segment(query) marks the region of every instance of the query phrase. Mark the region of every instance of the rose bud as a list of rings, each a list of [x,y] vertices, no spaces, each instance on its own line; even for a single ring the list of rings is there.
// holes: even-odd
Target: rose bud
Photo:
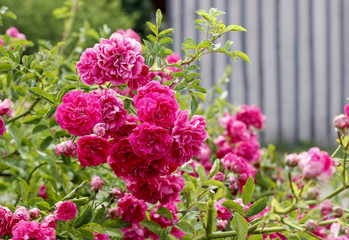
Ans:
[[[104,183],[103,181],[99,176],[95,176],[91,181],[90,183],[91,187],[90,191],[94,191],[93,190],[97,191],[101,189],[102,189],[103,185],[104,187]]]
[[[315,231],[318,226],[317,222],[311,219],[307,220],[305,224],[306,228],[307,231],[311,232]]]
[[[290,167],[296,167],[298,164],[299,158],[297,154],[293,153],[291,155],[290,153],[287,157],[286,155],[285,162],[285,164]]]
[[[108,210],[108,216],[111,218],[116,219],[120,217],[121,215],[121,209],[118,207],[113,207],[109,209]]]
[[[320,211],[323,216],[325,216],[331,213],[332,213],[333,209],[332,204],[330,200],[327,200],[323,201],[320,205]]]
[[[40,210],[38,208],[34,208],[30,210],[29,211],[30,219],[34,220],[38,218],[40,214]]]
[[[118,188],[113,188],[111,193],[112,195],[115,199],[119,199],[123,197],[125,193],[120,189]]]
[[[348,128],[349,124],[349,120],[347,116],[343,114],[341,114],[339,115],[335,117],[334,117],[333,121],[334,125],[337,129],[344,129]]]
[[[97,135],[98,136],[102,137],[104,136],[106,132],[105,127],[105,123],[100,123],[96,124],[93,128],[93,134]]]

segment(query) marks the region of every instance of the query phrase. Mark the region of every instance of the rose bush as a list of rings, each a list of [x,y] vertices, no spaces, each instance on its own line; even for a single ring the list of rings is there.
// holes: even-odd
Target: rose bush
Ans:
[[[300,153],[292,153],[279,162],[273,144],[261,149],[257,131],[263,130],[266,119],[257,105],[234,107],[226,101],[224,88],[226,77],[209,92],[201,86],[196,61],[208,53],[219,52],[249,61],[243,52],[229,50],[232,42],[228,41],[221,48],[220,37],[230,31],[246,31],[243,27],[235,25],[226,26],[216,18],[225,13],[216,9],[197,12],[200,18],[194,22],[207,37],[198,43],[188,37],[182,45],[183,59],[166,47],[172,40],[173,29],[159,30],[162,17],[160,10],[156,14],[156,24],[147,23],[152,33],[143,42],[133,30],[118,30],[108,38],[103,38],[91,48],[73,50],[81,53],[80,59],[64,59],[61,49],[65,42],[48,49],[43,49],[32,55],[23,55],[23,50],[32,44],[12,27],[2,37],[4,43],[0,47],[0,136],[0,192],[0,238],[8,239],[185,239],[348,239],[347,210],[341,206],[341,202],[332,200],[348,188],[346,163],[349,144],[348,129],[349,104],[342,110],[346,112],[333,119],[338,132],[338,149],[331,155],[315,147]],[[332,179],[337,188],[327,194],[319,194],[321,188]]]

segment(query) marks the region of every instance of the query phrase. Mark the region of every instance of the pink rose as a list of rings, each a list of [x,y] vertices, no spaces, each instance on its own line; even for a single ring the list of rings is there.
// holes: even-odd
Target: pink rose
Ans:
[[[0,35],[0,43],[3,47],[4,45],[4,43],[2,38],[1,37]]]
[[[227,220],[233,217],[232,213],[227,210],[229,209],[226,209],[222,204],[227,200],[224,198],[220,200],[215,203],[214,206],[216,208],[217,212],[217,218],[223,220]]]
[[[108,163],[114,172],[116,176],[121,177],[144,177],[144,171],[137,171],[138,168],[144,168],[149,165],[149,161],[136,155],[132,149],[128,137],[124,137],[117,141],[112,147],[110,152],[112,152],[108,158]]]
[[[166,204],[159,204],[155,206],[156,207],[152,209],[150,213],[150,220],[151,220],[157,223],[163,228],[170,227],[168,226],[173,226],[173,223],[176,223],[178,219],[176,214],[178,213],[177,207],[175,203],[176,202],[170,202]],[[156,213],[157,211],[160,207],[163,207],[168,209],[171,213],[173,218],[173,222],[169,219],[163,217]]]
[[[59,155],[61,152],[64,156],[68,156],[75,157],[77,154],[77,148],[74,142],[72,141],[66,141],[56,145],[55,150],[56,155]]]
[[[105,125],[106,132],[108,136],[112,134],[122,126],[123,126],[126,120],[127,116],[127,112],[124,108],[124,103],[117,95],[115,91],[111,89],[105,88],[103,91],[99,89],[97,90],[91,91],[91,94],[95,96],[99,101],[101,105],[102,111],[102,121]]]
[[[248,141],[251,137],[251,135],[245,123],[241,121],[231,118],[229,122],[228,120],[227,127],[227,135],[229,138],[231,143],[237,143],[241,141]]]
[[[146,216],[147,206],[147,204],[142,200],[140,200],[136,198],[130,194],[125,194],[118,202],[118,206],[121,210],[122,214],[122,219],[131,223],[138,223],[144,220]]]
[[[174,96],[172,95],[163,94],[155,92],[151,92],[143,98],[138,101],[136,106],[139,119],[141,122],[145,122],[166,128],[172,126],[176,119],[176,113],[178,109],[178,105],[176,100]]]
[[[264,122],[266,117],[262,114],[261,110],[255,105],[251,105],[250,107],[246,105],[242,105],[242,108],[238,111],[236,115],[236,119],[241,121],[245,123],[248,127],[251,126],[255,127],[257,129],[263,129],[264,127]]]
[[[121,229],[121,233],[122,231],[124,233],[123,240],[145,240],[147,236],[146,237],[147,231],[144,226],[137,224],[133,224],[129,227]]]
[[[135,78],[129,80],[127,84],[130,89],[133,90],[137,90],[142,87],[144,86],[151,81],[150,75],[149,72],[149,67],[146,65],[144,65],[143,64],[141,73]]]
[[[6,236],[10,236],[11,234],[11,230],[10,223],[12,219],[12,212],[6,207],[2,207],[0,204],[0,220],[1,218],[0,225],[0,236],[4,235]]]
[[[140,43],[141,43],[141,40],[139,36],[134,30],[129,28],[129,29],[126,30],[126,31],[122,29],[117,30],[116,33],[122,34],[121,35],[125,38],[130,38],[135,40]]]
[[[201,148],[201,152],[200,153],[197,157],[197,158],[201,164],[205,163],[210,161],[211,151],[211,150],[207,144],[203,144]]]
[[[112,208],[108,209],[108,216],[113,219],[116,219],[120,217],[121,215],[121,209],[118,207],[110,207]]]
[[[4,122],[1,116],[0,117],[0,136],[2,136],[6,131],[6,127]]]
[[[30,217],[29,212],[25,207],[17,207],[17,208],[14,213],[12,217],[10,225],[12,229],[19,221],[23,220],[26,221],[29,221]]]
[[[158,188],[159,192],[159,196],[160,198],[159,200],[161,204],[166,204],[175,200],[178,196],[180,192],[183,188],[185,180],[183,178],[176,174],[170,174],[172,175],[165,176],[160,178],[160,183]]]
[[[139,101],[150,93],[152,93],[156,92],[160,94],[164,94],[170,96],[171,98],[174,97],[175,93],[175,92],[168,87],[169,86],[162,85],[157,81],[152,81],[150,82],[138,90],[137,95],[133,97],[135,105],[137,106],[138,102]]]
[[[79,61],[76,66],[80,77],[82,82],[88,85],[92,85],[95,83],[99,85],[104,85],[107,80],[102,75],[101,70],[98,65],[97,62],[98,62],[97,55],[97,48],[95,44],[95,47],[91,48],[87,48],[82,54]]]
[[[71,91],[65,95],[62,99],[63,103],[57,107],[56,119],[59,124],[61,128],[66,129],[69,133],[74,135],[81,136],[91,133],[94,125],[100,122],[102,118],[102,111],[101,106],[97,98],[96,98],[91,94],[86,93],[86,94],[81,91]]]
[[[64,201],[66,202],[62,202],[56,203],[57,210],[55,212],[56,218],[62,221],[69,221],[73,219],[76,215],[77,214],[77,210],[76,206],[73,202],[69,201]]]
[[[110,240],[109,236],[107,234],[95,233],[96,232],[93,233],[95,237],[94,240]]]
[[[78,159],[80,163],[81,167],[91,166],[97,166],[99,165],[107,162],[107,158],[109,155],[109,147],[110,149],[109,143],[106,139],[99,137],[95,135],[87,135],[82,137],[77,141],[78,149]]]
[[[301,158],[299,162],[299,165],[302,171],[305,178],[317,178],[321,181],[323,182],[327,182],[332,176],[335,170],[335,163],[333,159],[325,152],[316,147],[314,147],[310,149],[309,148],[308,152],[303,152],[300,156]]]
[[[252,138],[247,141],[240,142],[236,145],[234,149],[234,153],[244,158],[248,162],[252,164],[258,162],[260,159],[260,151],[259,153],[260,146],[257,139],[256,138]]]
[[[53,228],[47,227],[42,225],[36,221],[24,221],[22,220],[14,227],[12,232],[13,236],[12,240],[37,239],[35,240],[55,240],[56,238],[55,230]]]
[[[333,119],[334,126],[339,129],[344,129],[348,128],[349,124],[349,120],[347,116],[343,114],[341,114],[337,116]]]
[[[0,100],[0,115],[4,115],[8,113],[11,109],[12,102],[8,99],[6,99],[3,101]]]
[[[333,208],[332,203],[331,201],[327,199],[327,200],[324,201],[320,203],[320,211],[323,216],[325,216],[333,212]]]
[[[90,183],[91,187],[90,191],[94,191],[93,190],[97,191],[103,188],[104,184],[103,180],[98,176],[95,176],[91,181]]]
[[[183,111],[178,109],[176,116],[176,121],[174,122],[174,126],[171,134],[174,139],[174,149],[179,152],[178,157],[178,161],[182,164],[188,161],[195,156],[201,154],[201,147],[208,137],[208,135],[205,129],[206,125],[205,119],[202,116],[194,115],[189,122],[189,114],[187,110]]]
[[[29,210],[30,219],[34,219],[33,220],[37,219],[40,215],[40,210],[38,208],[34,208]]]
[[[39,195],[44,199],[48,199],[48,197],[46,193],[46,185],[42,185],[39,189]]]
[[[50,214],[46,216],[42,221],[42,226],[50,227],[52,228],[56,228],[57,222],[57,220],[56,215],[52,214]]]
[[[133,150],[139,157],[143,157],[152,160],[159,159],[167,155],[170,151],[172,147],[173,139],[169,134],[168,130],[164,129],[165,128],[155,126],[145,122],[135,128],[129,138],[130,143]]]

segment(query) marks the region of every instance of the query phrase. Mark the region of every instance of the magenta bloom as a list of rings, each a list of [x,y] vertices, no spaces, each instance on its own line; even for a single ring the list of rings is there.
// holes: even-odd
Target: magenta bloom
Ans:
[[[48,199],[48,197],[46,193],[46,185],[42,185],[39,189],[39,195],[44,199]]]
[[[109,147],[110,149],[109,143],[106,139],[99,137],[95,135],[87,135],[82,137],[77,141],[78,149],[78,159],[80,163],[81,167],[91,166],[97,166],[99,165],[107,162],[107,158],[109,155]]]
[[[72,141],[66,141],[56,145],[55,150],[56,155],[59,155],[61,152],[64,156],[68,156],[75,157],[77,154],[77,148],[74,142]]]
[[[183,178],[176,174],[172,174],[172,175],[165,176],[160,178],[160,184],[158,188],[159,192],[160,198],[159,200],[161,204],[166,204],[173,201],[177,198],[179,193],[183,188],[185,180]]]
[[[95,47],[91,48],[87,48],[82,54],[79,61],[76,66],[80,77],[82,82],[88,85],[92,85],[95,83],[99,85],[104,85],[107,80],[108,79],[104,79],[102,75],[101,70],[98,66],[97,61],[98,61],[97,56],[97,48],[95,44]]]
[[[114,172],[116,176],[121,177],[144,177],[143,175],[139,176],[140,172],[135,170],[139,167],[146,167],[149,165],[149,161],[136,155],[132,149],[128,137],[122,138],[113,145],[110,152],[112,152],[108,158],[108,163]]]
[[[229,118],[231,119],[227,122],[227,135],[230,139],[231,144],[232,143],[236,143],[241,141],[245,141],[249,140],[251,136],[245,123],[241,121],[237,120],[233,118]]]
[[[6,34],[7,34],[14,38],[22,39],[26,39],[26,36],[18,31],[18,29],[14,27],[10,27],[10,28],[6,30]]]
[[[215,203],[214,206],[216,208],[217,212],[217,218],[223,220],[227,220],[231,218],[233,216],[231,212],[228,211],[228,209],[226,209],[222,204],[227,200],[224,198],[220,200]]]
[[[42,221],[42,226],[50,227],[52,228],[56,228],[57,222],[57,220],[56,215],[52,214],[50,214],[46,216]]]
[[[118,202],[118,207],[121,209],[122,213],[122,219],[131,223],[138,223],[144,220],[146,216],[147,206],[147,204],[142,200],[140,200],[136,198],[130,194],[125,194]]]
[[[29,212],[25,207],[17,207],[17,208],[14,213],[11,220],[10,227],[13,228],[16,224],[22,220],[27,221],[29,221],[30,217]]]
[[[244,158],[247,162],[252,163],[258,162],[260,158],[260,155],[259,150],[260,146],[257,139],[255,138],[251,138],[250,140],[246,141],[239,142],[234,149],[234,153]]]
[[[115,32],[120,34],[125,38],[130,38],[135,40],[140,43],[141,43],[141,40],[139,36],[134,30],[129,28],[129,29],[126,30],[126,31],[122,29],[117,30],[117,32]]]
[[[151,79],[149,73],[149,67],[146,65],[144,65],[143,64],[141,73],[135,78],[129,80],[127,84],[130,89],[134,90],[138,90],[139,88],[144,86],[151,81]]]
[[[203,144],[201,148],[201,152],[200,153],[197,157],[197,158],[201,164],[206,163],[204,162],[208,162],[210,161],[211,151],[211,150],[207,144]]]
[[[343,114],[341,114],[337,116],[333,119],[334,125],[335,127],[339,129],[344,129],[348,128],[349,124],[349,120],[347,116]]]
[[[142,122],[147,122],[159,126],[166,128],[171,126],[175,122],[176,118],[176,113],[178,109],[178,105],[175,97],[171,94],[172,95],[163,94],[155,92],[151,92],[143,98],[138,101],[136,106],[139,119]]]
[[[159,186],[159,182],[157,179],[151,178],[136,178],[138,179],[133,179],[128,181],[127,184],[127,188],[132,194],[134,196],[139,199],[141,199],[147,202],[154,204],[159,200],[159,190],[158,192]]]
[[[98,53],[97,56],[98,61],[97,62],[98,66],[101,70],[101,73],[104,79],[111,82],[114,85],[120,85],[126,83],[130,79],[137,77],[141,73],[144,62],[144,58],[141,56],[142,50],[141,44],[134,40],[129,38],[124,38],[121,34],[115,33],[111,35],[110,40],[104,39],[100,39],[100,44],[96,45]]]
[[[6,127],[4,122],[1,116],[0,117],[0,136],[2,136],[6,131]]]
[[[53,228],[47,227],[42,225],[36,221],[27,221],[27,222],[22,220],[14,227],[12,232],[13,236],[12,240],[25,240],[29,239],[42,240],[55,240],[56,238],[55,230]]]
[[[0,115],[2,115],[6,114],[11,110],[11,106],[12,104],[11,100],[7,99],[6,99],[3,101],[0,100]]]
[[[91,181],[90,183],[91,187],[90,191],[97,190],[99,190],[103,188],[104,184],[103,180],[98,176],[95,176]]]
[[[155,126],[148,123],[143,123],[135,128],[129,138],[130,143],[133,150],[138,156],[153,160],[155,159],[159,159],[163,157],[169,153],[172,147],[173,139],[169,134],[168,130],[164,129],[165,128]]]
[[[175,96],[175,92],[168,87],[169,86],[162,85],[157,81],[151,81],[143,87],[139,89],[137,93],[139,94],[134,97],[134,102],[137,107],[139,101],[150,93],[158,93],[167,95],[172,98],[173,97]]]
[[[76,215],[77,214],[77,210],[76,206],[73,202],[69,201],[64,201],[66,202],[60,202],[56,204],[57,208],[57,209],[55,212],[56,218],[62,221],[69,221],[73,219]]]
[[[99,89],[95,90],[91,92],[99,101],[101,105],[102,111],[102,122],[105,123],[105,128],[108,135],[112,134],[122,126],[123,126],[126,120],[127,116],[127,112],[124,108],[124,103],[118,96],[117,98],[117,94],[114,90],[106,88],[103,91]]]
[[[332,176],[335,170],[335,163],[333,159],[325,152],[316,147],[312,147],[314,148],[309,149],[307,153],[305,152],[301,153],[300,156],[299,165],[302,170],[303,174],[305,178],[317,178],[323,182],[327,182]]]
[[[92,94],[84,93],[81,91],[71,91],[64,96],[62,100],[64,103],[58,106],[56,115],[57,117],[56,119],[59,124],[61,128],[66,129],[69,133],[74,135],[81,136],[91,133],[94,125],[100,122],[102,118],[102,111],[101,106],[98,100]]]
[[[4,43],[0,35],[0,45],[4,46]]]
[[[0,204],[0,220],[1,218],[0,225],[0,236],[4,235],[9,236],[11,235],[11,229],[10,224],[12,217],[12,212],[6,207],[2,207]]]
[[[263,129],[264,127],[264,122],[266,117],[262,114],[261,110],[255,105],[251,105],[250,107],[246,105],[242,105],[242,109],[239,110],[236,115],[236,119],[245,123],[248,127],[251,126],[255,127],[257,129]]]
[[[97,233],[93,233],[95,237],[94,240],[110,240],[109,236],[106,234]]]
[[[150,220],[151,220],[157,223],[163,228],[165,228],[169,226],[173,226],[173,223],[174,221],[174,223],[176,223],[178,219],[176,213],[178,213],[177,207],[175,203],[176,202],[171,202],[167,204],[160,204],[151,210],[150,215]],[[173,218],[173,222],[172,221],[169,219],[163,217],[156,213],[156,211],[161,207],[163,207],[168,209],[171,213],[173,217]]]
[[[40,210],[38,208],[34,208],[29,210],[30,219],[35,220],[33,219],[37,219],[40,215]]]
[[[124,228],[120,230],[120,231],[124,233],[123,240],[145,240],[148,234],[147,235],[147,230],[149,230],[145,228],[141,225],[137,224],[132,224],[130,227]]]
[[[174,139],[174,149],[179,152],[178,160],[182,164],[188,161],[193,157],[201,153],[201,148],[203,144],[208,137],[208,135],[205,129],[206,125],[205,119],[202,116],[194,115],[189,122],[189,115],[187,110],[184,111],[178,110],[176,116],[176,121],[174,122],[174,126],[172,130],[172,134],[171,134]]]

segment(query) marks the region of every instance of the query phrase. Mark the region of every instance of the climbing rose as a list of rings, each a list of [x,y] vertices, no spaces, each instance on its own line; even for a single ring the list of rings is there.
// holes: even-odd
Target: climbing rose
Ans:
[[[168,154],[172,147],[173,139],[169,134],[168,130],[164,129],[165,128],[155,126],[148,123],[143,123],[135,128],[129,138],[130,143],[133,150],[139,157],[143,157],[147,159],[151,159],[152,160],[161,158]]]
[[[261,110],[255,105],[251,105],[250,107],[246,105],[242,105],[242,108],[238,111],[236,115],[236,119],[245,123],[248,127],[251,126],[255,127],[257,129],[263,129],[264,127],[264,122],[266,117],[262,114]]]
[[[149,67],[146,65],[144,65],[143,64],[141,73],[135,78],[129,80],[127,84],[130,89],[133,90],[137,90],[141,87],[142,87],[147,84],[147,83],[151,81],[151,79],[149,73]]]
[[[77,154],[77,148],[74,142],[72,141],[66,141],[56,145],[55,150],[56,155],[59,155],[61,152],[64,156],[68,156],[75,157]]]
[[[101,70],[98,66],[97,61],[98,63],[97,54],[97,48],[96,46],[92,48],[87,48],[82,54],[79,61],[76,66],[80,77],[82,82],[88,85],[92,85],[95,83],[101,85],[103,85],[107,80],[108,79],[104,79],[102,75]]]
[[[327,199],[327,200],[324,201],[320,203],[320,206],[319,206],[321,214],[324,216],[325,216],[333,212],[333,208],[332,203],[331,201]]]
[[[4,115],[8,113],[11,109],[12,102],[8,99],[6,99],[3,101],[0,100],[0,115]]]
[[[159,191],[160,198],[159,200],[161,204],[166,204],[175,200],[178,196],[179,192],[183,189],[184,183],[185,180],[183,178],[176,174],[172,174],[172,175],[165,176],[160,178],[160,184],[158,189]]]
[[[176,118],[176,113],[178,109],[178,105],[176,100],[173,95],[163,94],[155,92],[151,92],[143,98],[137,102],[137,111],[140,122],[145,122],[166,128],[171,126],[175,122]]]
[[[137,106],[139,101],[145,97],[150,93],[156,93],[168,95],[170,98],[174,97],[175,92],[168,87],[169,86],[162,85],[157,81],[151,81],[143,87],[138,90],[137,95],[133,98],[134,100],[135,106]]]
[[[138,223],[144,220],[146,216],[147,206],[147,204],[142,200],[136,199],[133,195],[129,194],[125,194],[118,202],[118,206],[120,209],[122,213],[122,219],[131,223]]]
[[[76,215],[77,214],[77,210],[76,206],[73,202],[69,201],[64,201],[66,202],[60,202],[56,203],[57,210],[55,212],[56,218],[62,221],[69,221],[73,219]]]
[[[125,194],[121,189],[117,188],[113,188],[111,191],[112,196],[116,199],[118,199],[122,198]]]
[[[48,227],[55,228],[57,224],[57,220],[56,215],[52,214],[50,214],[46,216],[42,221],[42,226],[46,226]]]
[[[91,133],[94,125],[100,122],[102,118],[102,111],[101,106],[97,98],[96,98],[91,94],[80,91],[71,91],[64,96],[62,100],[64,102],[58,106],[56,115],[57,117],[56,119],[59,124],[61,128],[66,129],[69,133],[74,135],[81,136]]]
[[[40,215],[40,210],[38,208],[34,208],[29,210],[30,219],[34,219],[33,220],[38,218]]]
[[[14,38],[22,39],[26,39],[26,36],[18,31],[18,29],[14,27],[10,27],[10,28],[6,30],[6,34],[7,34]]]
[[[149,166],[149,161],[144,158],[138,157],[134,152],[131,147],[128,137],[124,137],[115,143],[111,148],[110,155],[108,158],[108,163],[114,172],[116,176],[121,177],[145,177],[142,175],[138,175],[142,172],[134,171],[139,167]]]
[[[159,186],[159,182],[157,179],[149,178],[136,178],[138,179],[133,179],[128,181],[127,184],[127,188],[132,194],[134,196],[139,199],[141,199],[147,202],[154,204],[159,200],[159,192],[158,190]]]
[[[117,32],[115,32],[120,34],[125,38],[130,38],[135,40],[140,43],[141,43],[141,39],[137,33],[132,29],[128,28],[130,29],[127,29],[126,31],[122,29],[117,30]]]
[[[173,223],[176,223],[178,219],[176,214],[178,211],[175,202],[170,202],[167,204],[159,204],[157,205],[151,210],[150,215],[150,220],[151,220],[157,223],[163,228],[165,228],[169,226],[173,226]],[[168,209],[171,213],[173,218],[173,222],[169,219],[163,217],[156,213],[157,211],[160,207],[163,207]]]
[[[48,199],[48,197],[46,193],[46,185],[42,185],[39,189],[39,195],[44,199]]]
[[[55,240],[56,238],[55,230],[52,228],[44,226],[36,221],[27,221],[27,222],[22,220],[15,226],[12,232],[13,236],[12,240],[25,240],[29,239],[42,240]]]
[[[2,207],[0,204],[0,220],[1,218],[0,225],[0,236],[4,235],[9,236],[11,233],[10,223],[12,218],[12,212],[6,207]]]
[[[4,46],[4,43],[2,38],[1,37],[0,35],[0,45]]]
[[[25,207],[17,207],[17,208],[14,213],[11,220],[10,227],[13,228],[18,222],[22,220],[27,221],[29,221],[30,217],[29,212]]]
[[[120,230],[120,231],[124,233],[123,240],[144,240],[146,239],[146,235],[147,229],[142,226],[143,225],[136,224],[132,224],[130,227],[124,228]]]
[[[77,141],[78,149],[78,159],[80,163],[81,167],[91,166],[97,166],[99,165],[107,162],[107,158],[109,155],[109,143],[106,139],[99,137],[95,135],[87,135],[82,137]]]
[[[299,165],[302,171],[305,178],[318,178],[319,180],[323,182],[327,182],[332,176],[335,170],[335,163],[333,159],[325,152],[316,147],[314,147],[305,152],[301,153],[300,156]]]
[[[228,209],[226,209],[222,204],[227,200],[224,198],[220,200],[215,203],[214,206],[216,208],[217,212],[217,218],[223,220],[227,220],[231,218],[233,216],[231,212],[228,211]]]
[[[95,233],[96,232],[93,233],[95,237],[94,240],[110,240],[109,236],[107,234]]]
[[[91,187],[90,191],[96,190],[97,191],[101,189],[102,189],[103,185],[104,187],[104,183],[103,181],[99,176],[95,176],[91,181],[90,183]]]
[[[176,116],[176,121],[174,122],[174,126],[171,134],[174,139],[174,150],[179,151],[178,160],[180,164],[188,161],[193,157],[201,153],[201,148],[203,144],[208,137],[208,135],[205,129],[206,125],[205,119],[202,116],[194,115],[189,122],[189,115],[188,110],[183,111],[178,109]]]
[[[1,116],[0,117],[0,136],[2,136],[6,131],[5,123],[4,122]]]
[[[100,137],[104,137],[104,136],[106,132],[105,127],[105,123],[100,123],[96,124],[93,128],[93,134],[94,134]]]
[[[349,120],[347,116],[343,114],[341,114],[337,116],[333,119],[334,125],[335,127],[339,129],[344,129],[348,128],[349,124]]]
[[[114,90],[106,88],[104,90],[100,90],[100,89],[92,91],[91,90],[91,94],[95,96],[99,101],[101,105],[102,111],[102,122],[105,123],[105,128],[108,136],[114,132],[124,125],[125,122],[127,117],[127,112],[124,108],[124,103],[118,96],[117,98],[117,94]]]

